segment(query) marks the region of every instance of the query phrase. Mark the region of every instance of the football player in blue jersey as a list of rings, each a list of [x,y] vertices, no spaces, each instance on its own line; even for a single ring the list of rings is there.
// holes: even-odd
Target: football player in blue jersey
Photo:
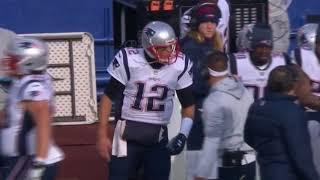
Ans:
[[[100,105],[98,139],[97,147],[101,156],[105,158],[109,161],[109,180],[121,180],[136,179],[138,170],[143,166],[145,179],[151,180],[168,180],[170,171],[170,155],[177,155],[182,151],[190,130],[193,124],[194,102],[192,94],[192,63],[179,50],[176,36],[173,29],[166,23],[158,21],[148,23],[143,29],[142,36],[142,48],[125,48],[120,50],[116,55],[113,61],[108,68],[108,73],[112,76],[101,99]],[[176,92],[182,106],[181,113],[182,117],[180,130],[177,136],[168,142],[167,124],[169,123],[173,108],[173,99]],[[119,106],[117,106],[116,124],[112,139],[109,135],[108,130],[110,113],[113,101],[118,101],[120,96]]]
[[[54,93],[51,78],[46,72],[48,64],[48,49],[46,44],[41,40],[29,38],[16,38],[9,46],[4,59],[0,60],[6,75],[13,79],[7,97],[4,110],[3,122],[0,133],[0,154],[4,157],[3,166],[1,170],[4,174],[4,179],[16,179],[51,180],[55,179],[58,164],[65,156],[57,146],[56,146],[52,137],[51,122],[55,107],[54,102]]]

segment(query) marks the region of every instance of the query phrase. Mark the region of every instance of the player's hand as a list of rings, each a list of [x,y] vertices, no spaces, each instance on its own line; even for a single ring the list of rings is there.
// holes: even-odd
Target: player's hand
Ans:
[[[111,153],[112,145],[110,139],[106,136],[102,137],[98,137],[97,148],[100,155],[102,157],[106,159],[108,160],[106,161],[110,161],[111,157]]]
[[[187,139],[185,135],[181,133],[178,134],[178,135],[171,139],[167,145],[167,150],[168,150],[170,155],[176,155],[182,152],[183,151],[186,140]]]
[[[41,180],[44,174],[45,169],[46,167],[44,163],[43,162],[39,162],[35,160],[32,164],[32,166],[30,170],[28,171],[27,175],[26,180]]]

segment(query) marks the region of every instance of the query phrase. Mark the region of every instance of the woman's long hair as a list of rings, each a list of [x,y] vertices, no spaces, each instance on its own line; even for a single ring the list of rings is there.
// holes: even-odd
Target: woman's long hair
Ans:
[[[222,52],[224,51],[223,47],[223,43],[222,38],[220,34],[221,33],[216,30],[212,38],[212,47],[214,50],[218,50]],[[205,37],[200,33],[196,30],[192,30],[186,34],[193,39],[198,43],[202,43],[205,42]]]

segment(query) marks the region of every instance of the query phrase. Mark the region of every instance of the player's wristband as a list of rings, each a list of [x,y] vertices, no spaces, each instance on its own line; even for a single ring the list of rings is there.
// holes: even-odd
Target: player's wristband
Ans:
[[[180,129],[180,133],[184,134],[187,138],[188,136],[193,124],[193,120],[192,119],[188,117],[184,117],[183,119],[182,117]]]

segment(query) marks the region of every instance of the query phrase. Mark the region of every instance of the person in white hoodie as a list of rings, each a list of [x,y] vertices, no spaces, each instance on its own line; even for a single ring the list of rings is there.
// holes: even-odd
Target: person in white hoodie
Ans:
[[[213,52],[207,56],[207,70],[208,82],[211,87],[209,94],[204,101],[203,106],[203,118],[205,137],[203,147],[199,156],[195,173],[195,180],[216,179],[221,179],[225,180],[238,179],[245,177],[246,180],[254,180],[255,174],[255,154],[253,149],[244,142],[243,133],[244,126],[248,111],[250,106],[253,102],[253,96],[243,85],[240,81],[229,75],[228,68],[228,58],[223,52]]]

